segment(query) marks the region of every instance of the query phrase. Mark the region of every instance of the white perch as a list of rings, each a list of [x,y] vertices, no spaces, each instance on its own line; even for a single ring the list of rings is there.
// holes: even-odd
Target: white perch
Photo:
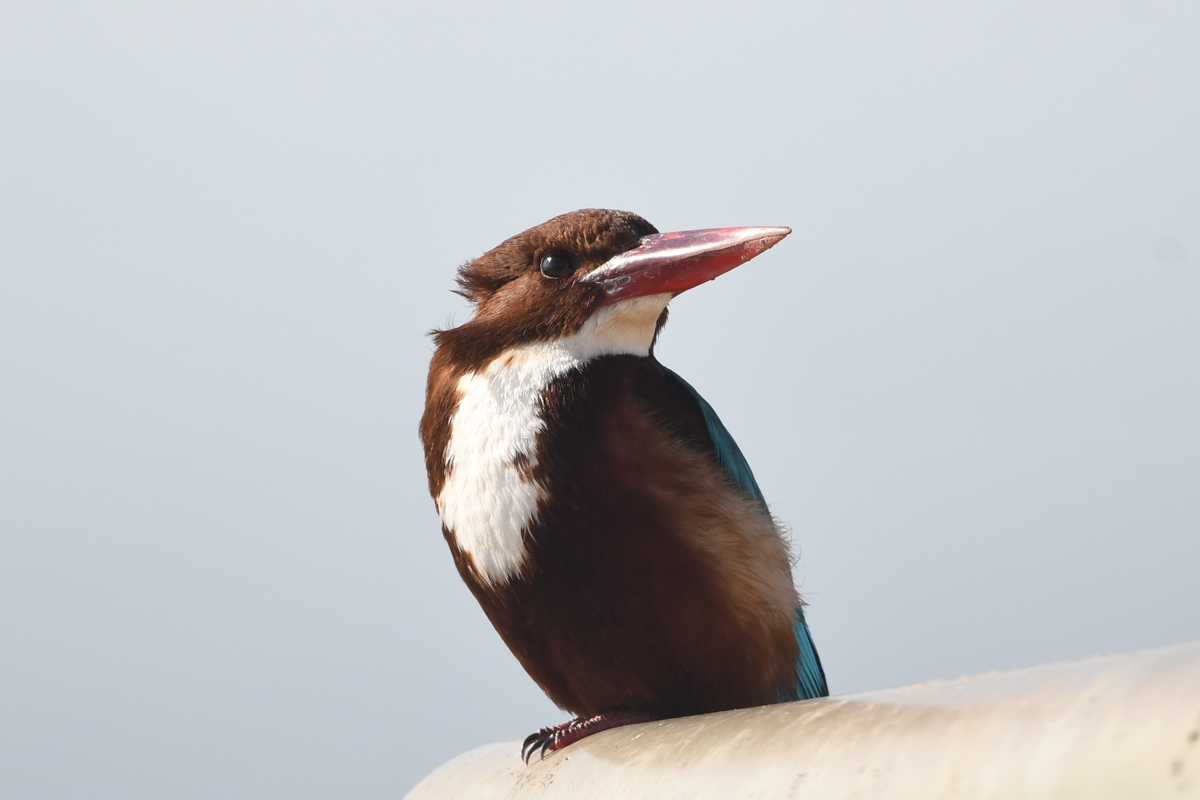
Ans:
[[[1200,798],[1200,643],[1195,642],[805,702],[799,702],[649,723],[600,733],[526,766],[519,757],[519,741],[487,745],[455,758],[430,774],[408,795],[408,799],[588,798],[822,798],[921,798],[1080,798]]]

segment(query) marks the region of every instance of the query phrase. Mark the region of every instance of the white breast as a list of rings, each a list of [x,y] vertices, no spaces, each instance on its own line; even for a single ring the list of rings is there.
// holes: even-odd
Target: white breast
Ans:
[[[469,555],[482,580],[489,586],[503,585],[517,575],[526,559],[526,534],[531,523],[536,520],[539,502],[545,500],[545,489],[533,479],[530,469],[537,465],[537,436],[546,426],[540,415],[542,394],[552,381],[600,355],[612,353],[648,354],[656,321],[670,295],[657,295],[627,301],[602,308],[576,334],[558,341],[527,344],[505,351],[479,371],[467,373],[458,381],[459,403],[451,419],[451,433],[446,453],[447,476],[436,502],[441,519],[459,549]]]
[[[459,548],[470,555],[482,579],[490,585],[505,583],[520,570],[525,558],[524,531],[535,518],[542,489],[522,465],[525,458],[530,467],[536,466],[536,436],[545,426],[538,413],[541,393],[553,379],[579,365],[565,353],[542,347],[509,351],[490,363],[481,373],[468,373],[459,380],[460,403],[453,417],[447,456],[448,473],[437,503],[442,522],[452,533]]]

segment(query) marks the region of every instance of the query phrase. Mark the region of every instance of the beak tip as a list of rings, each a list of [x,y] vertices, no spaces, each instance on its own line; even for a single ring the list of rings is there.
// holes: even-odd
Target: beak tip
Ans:
[[[777,244],[792,233],[792,229],[789,227],[767,227],[759,229],[759,235],[755,236],[747,241],[748,245],[759,253],[771,248]]]

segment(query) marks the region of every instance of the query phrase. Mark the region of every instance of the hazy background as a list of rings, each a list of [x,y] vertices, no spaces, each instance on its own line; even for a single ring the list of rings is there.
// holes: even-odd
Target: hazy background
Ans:
[[[579,206],[639,211],[661,229],[790,224],[796,233],[758,261],[677,300],[658,355],[706,394],[739,440],[777,514],[791,525],[804,557],[796,573],[835,694],[1200,637],[1200,4],[1178,0],[1117,3],[752,4],[266,3],[3,3],[0,21],[0,796],[15,798],[396,798],[451,755],[565,718],[521,672],[456,576],[428,496],[417,434],[431,329],[468,316],[451,290],[454,267],[529,226]]]

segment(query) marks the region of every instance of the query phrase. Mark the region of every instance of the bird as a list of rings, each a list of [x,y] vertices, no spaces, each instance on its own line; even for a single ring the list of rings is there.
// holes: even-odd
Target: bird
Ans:
[[[709,403],[684,379],[657,361],[654,350],[674,296],[717,277],[770,248],[791,232],[787,227],[724,228],[663,233],[635,213],[581,208],[530,228],[458,268],[457,291],[473,305],[473,316],[460,326],[436,330],[420,427],[430,489],[457,571],[506,645],[547,696],[574,719],[536,731],[522,743],[523,758],[551,753],[594,733],[626,724],[827,696],[827,682],[791,574],[792,550],[740,449]]]

